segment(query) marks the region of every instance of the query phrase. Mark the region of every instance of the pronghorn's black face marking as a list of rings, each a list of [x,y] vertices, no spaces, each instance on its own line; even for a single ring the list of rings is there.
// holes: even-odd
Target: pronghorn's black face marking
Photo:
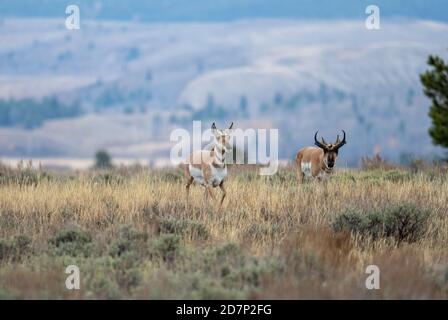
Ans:
[[[337,157],[338,155],[337,151],[328,151],[324,150],[324,154],[326,165],[329,168],[333,168],[336,162]]]
[[[213,123],[211,128],[214,135],[219,145],[223,146],[223,148],[222,152],[230,150],[231,146],[230,144],[230,140],[231,130],[233,126],[233,122],[232,122],[228,129],[221,130],[217,129],[215,123]]]
[[[321,142],[317,141],[317,136],[318,130],[315,134],[315,145],[323,149],[324,153],[324,162],[325,166],[329,169],[332,169],[335,165],[338,155],[339,148],[341,148],[346,142],[345,137],[346,139],[346,135],[344,130],[342,130],[343,134],[343,137],[342,142],[339,138],[339,134],[337,137],[336,142],[332,144],[333,143],[327,144],[323,138],[321,138]]]

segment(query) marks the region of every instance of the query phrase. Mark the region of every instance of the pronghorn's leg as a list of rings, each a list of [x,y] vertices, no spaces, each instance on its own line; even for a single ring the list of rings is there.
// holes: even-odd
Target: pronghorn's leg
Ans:
[[[317,177],[317,179],[320,183],[325,184],[326,184],[326,183],[328,179],[328,177],[324,175],[320,175],[320,173]]]
[[[184,176],[187,182],[186,183],[186,196],[188,202],[190,188],[192,183],[194,182],[194,179],[190,172],[189,165],[187,164],[183,164],[184,174]]]
[[[204,203],[207,203],[208,201],[209,194],[208,191],[207,186],[204,186]]]
[[[224,180],[222,181],[221,182],[219,186],[222,192],[222,197],[220,202],[220,206],[222,206],[222,204],[224,200],[224,199],[226,196],[226,191],[224,185]]]
[[[300,168],[297,172],[297,175],[298,183],[301,184],[303,183],[305,175],[304,174],[301,170]]]
[[[208,202],[209,197],[212,197],[210,198],[214,199],[214,196],[211,190],[211,186],[207,185],[205,185],[204,192],[204,202]]]
[[[301,167],[302,154],[299,152],[296,157],[296,168],[298,184],[304,183],[303,182],[304,178],[304,174]]]
[[[186,196],[188,201],[189,195],[189,193],[192,182],[193,184],[194,178],[190,176],[187,182],[186,187]]]
[[[299,162],[298,167],[296,172],[297,174],[297,180],[299,185],[303,183],[304,183],[305,177],[305,175],[303,171],[302,170],[301,165]]]
[[[206,189],[209,195],[213,200],[215,199],[214,195],[212,191],[212,185],[211,187],[210,185],[206,187]]]
[[[207,201],[209,196],[213,198],[213,195],[211,191],[212,186],[210,184],[211,170],[210,165],[204,165],[202,169],[203,173],[203,177],[205,182],[204,186],[205,188],[205,200]]]
[[[204,187],[204,199],[207,200],[208,200],[210,194],[209,190],[209,186],[205,184],[203,185]]]

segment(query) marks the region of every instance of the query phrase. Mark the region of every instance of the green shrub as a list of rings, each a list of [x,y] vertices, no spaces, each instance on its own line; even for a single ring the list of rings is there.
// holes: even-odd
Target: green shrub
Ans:
[[[116,260],[114,264],[115,276],[117,283],[128,291],[132,288],[138,286],[142,279],[142,277],[139,266],[139,265],[135,263],[139,260],[139,257],[131,257],[136,255],[132,252],[123,256]]]
[[[369,219],[367,215],[359,210],[353,209],[348,209],[348,210],[338,215],[335,220],[332,226],[334,231],[339,232],[346,230],[355,233],[360,234],[364,234],[368,229],[369,223]]]
[[[120,228],[119,233],[119,237],[125,239],[132,241],[146,241],[148,238],[148,234],[145,232],[137,230],[131,226],[124,226]]]
[[[13,292],[11,292],[3,288],[0,288],[0,300],[19,300],[20,298],[20,296]]]
[[[139,249],[141,246],[145,244],[148,238],[148,234],[144,232],[141,232],[133,228],[128,226],[123,226],[119,231],[117,239],[114,241],[112,243],[109,250],[110,255],[115,256],[121,256],[126,253],[135,250]]]
[[[2,239],[0,239],[0,261],[6,260],[10,255],[11,251],[11,246],[9,242]]]
[[[63,255],[74,256],[84,256],[86,257],[90,255],[92,248],[91,242],[92,240],[90,235],[85,231],[79,228],[71,228],[62,230],[48,240],[49,245],[51,250],[54,254],[59,256]]]
[[[427,222],[430,215],[430,211],[419,207],[413,204],[398,204],[380,208],[376,208],[368,210],[350,209],[338,215],[332,226],[334,231],[339,232],[345,230],[363,236],[367,236],[371,237],[375,240],[384,237],[393,237],[398,243],[405,242],[411,243],[419,240],[425,234],[427,227]]]
[[[215,281],[208,279],[203,279],[198,281],[197,288],[191,294],[192,299],[197,299],[204,300],[209,299],[213,300],[220,299],[244,299],[245,293],[240,290],[232,289],[225,288]]]
[[[152,246],[155,254],[161,257],[166,261],[172,261],[174,257],[180,248],[180,236],[173,234],[162,234],[160,237],[153,241]]]
[[[245,240],[250,241],[258,241],[266,237],[274,238],[275,236],[279,234],[280,230],[280,225],[276,223],[270,223],[269,225],[265,226],[258,224],[253,224],[243,231],[242,236]]]
[[[239,292],[243,298],[249,292],[261,286],[264,278],[279,274],[284,266],[283,260],[276,257],[257,257],[248,255],[237,245],[233,243],[225,243],[199,251],[194,251],[190,258],[195,262],[191,267],[198,274],[202,277],[193,283],[193,296],[198,295],[204,299],[218,298],[220,293]],[[213,279],[213,286],[217,291],[211,289],[208,282],[202,280]]]
[[[27,254],[31,252],[31,240],[28,236],[20,235],[15,237],[10,241],[0,239],[0,261],[10,259],[14,261],[22,260]]]
[[[87,297],[91,296],[96,299],[100,298],[101,299],[119,299],[123,297],[123,292],[121,292],[119,285],[111,275],[110,273],[106,272],[95,272],[89,281],[86,281],[88,288],[87,294],[86,295]]]
[[[216,265],[223,266],[223,267],[229,264],[233,265],[236,264],[240,264],[244,260],[244,256],[241,249],[237,244],[233,243],[227,243],[223,244],[220,244],[216,246],[209,248],[204,249],[200,254],[199,257],[194,256],[194,261],[200,261],[201,266],[204,270],[209,271],[213,269]]]
[[[31,240],[28,236],[24,235],[21,235],[17,236],[13,239],[12,244],[15,251],[18,255],[21,255],[30,251],[31,245]]]
[[[132,250],[132,242],[128,240],[124,239],[117,239],[111,244],[109,252],[111,256],[120,256],[129,251]]]
[[[213,253],[215,254],[218,261],[222,262],[223,259],[227,259],[229,257],[236,257],[242,255],[242,251],[236,243],[225,243],[225,244],[218,246],[213,249]]]
[[[427,223],[430,216],[430,211],[422,209],[414,205],[408,204],[391,207],[387,210],[384,219],[384,224],[385,234],[388,236],[392,236],[400,241],[414,242],[423,236],[427,228]]]
[[[209,233],[205,226],[199,222],[187,219],[177,219],[170,218],[161,220],[160,225],[160,233],[171,233],[183,236],[184,235],[190,235],[195,238],[198,238],[204,240],[208,239]]]

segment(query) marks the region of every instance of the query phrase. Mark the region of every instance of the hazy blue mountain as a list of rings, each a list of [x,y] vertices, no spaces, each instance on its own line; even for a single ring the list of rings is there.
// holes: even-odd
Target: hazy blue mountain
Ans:
[[[448,21],[448,6],[446,0],[377,0],[373,1],[369,0],[212,0],[125,0],[77,0],[72,3],[80,5],[83,16],[89,18],[123,20],[160,21],[169,21],[173,22],[186,21],[225,21],[248,18],[283,18],[306,19],[343,19],[356,18],[363,19],[366,6],[372,4],[378,5],[381,10],[382,17],[403,17],[444,21]],[[60,17],[64,15],[65,8],[69,3],[65,0],[1,0],[0,5],[0,16],[41,17]]]
[[[429,157],[440,150],[432,145],[428,136],[429,119],[426,114],[429,104],[422,91],[418,75],[426,69],[427,54],[435,53],[446,57],[448,42],[448,9],[447,0],[319,0],[76,0],[0,0],[0,155],[17,156],[40,156],[89,157],[99,148],[108,148],[116,157],[168,158],[170,132],[175,128],[190,128],[192,120],[235,122],[237,127],[263,127],[280,128],[280,157],[290,159],[300,146],[312,144],[312,135],[318,128],[330,141],[341,128],[347,130],[349,143],[342,154],[342,162],[356,164],[363,155],[379,152],[395,161],[408,152]],[[74,31],[64,28],[65,9],[68,4],[79,4],[81,11],[81,30]],[[381,12],[381,30],[369,31],[364,27],[365,9],[370,4],[379,5]]]
[[[291,159],[299,147],[312,144],[314,131],[319,129],[327,140],[333,140],[341,128],[346,130],[349,142],[341,155],[341,163],[356,164],[362,156],[379,152],[388,158],[397,160],[406,153],[429,156],[439,150],[432,145],[427,132],[429,125],[428,110],[429,102],[422,93],[419,74],[425,70],[427,57],[431,52],[447,57],[448,24],[433,21],[382,19],[381,30],[369,31],[364,26],[363,20],[296,21],[292,20],[252,20],[212,23],[145,23],[86,20],[78,31],[67,30],[60,19],[21,19],[5,18],[0,36],[0,100],[4,100],[1,116],[6,111],[5,126],[0,125],[0,155],[19,156],[43,156],[90,157],[100,148],[107,148],[115,157],[168,158],[170,132],[176,128],[191,129],[192,120],[203,120],[205,127],[215,121],[221,125],[233,120],[238,128],[254,128],[267,127],[280,129],[280,158]],[[41,103],[29,104],[27,99],[37,100],[55,96],[60,102],[55,114],[41,108]],[[21,114],[8,107],[8,99],[20,100]],[[19,116],[39,114],[37,121]],[[82,113],[74,113],[71,106],[80,106]],[[77,115],[66,120],[66,115]],[[31,114],[26,108],[35,108]]]

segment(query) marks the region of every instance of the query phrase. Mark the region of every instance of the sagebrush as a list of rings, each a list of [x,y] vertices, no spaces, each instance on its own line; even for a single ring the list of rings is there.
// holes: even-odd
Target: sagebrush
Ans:
[[[34,183],[22,183],[15,169],[7,172],[8,178],[0,186],[0,298],[114,299],[119,298],[155,299],[294,298],[359,298],[378,299],[401,298],[447,298],[448,226],[448,182],[446,171],[412,171],[395,168],[337,172],[328,183],[308,182],[298,185],[293,168],[283,168],[275,177],[258,176],[255,171],[232,167],[227,184],[228,194],[222,208],[211,200],[205,203],[201,186],[193,188],[187,203],[181,172],[175,170],[153,171],[141,168],[61,174],[29,171],[39,177]],[[381,290],[367,290],[364,285],[366,265],[377,264],[381,271]],[[81,289],[72,291],[65,289],[65,267],[76,264],[81,270]]]

